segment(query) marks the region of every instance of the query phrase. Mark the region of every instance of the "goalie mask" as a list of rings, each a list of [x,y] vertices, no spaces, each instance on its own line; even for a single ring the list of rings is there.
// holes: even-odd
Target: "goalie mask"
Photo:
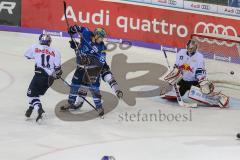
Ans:
[[[187,51],[189,54],[194,54],[197,50],[197,46],[198,48],[197,42],[195,40],[191,39],[192,40],[189,40],[186,47]]]

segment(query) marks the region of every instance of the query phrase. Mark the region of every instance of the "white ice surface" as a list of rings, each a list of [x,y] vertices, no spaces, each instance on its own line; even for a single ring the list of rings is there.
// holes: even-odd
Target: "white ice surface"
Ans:
[[[239,95],[239,91],[230,89],[225,90],[235,98],[231,103],[235,106],[229,109],[205,108],[189,109],[180,107],[175,103],[166,102],[158,97],[148,98],[138,98],[137,103],[134,107],[126,105],[124,102],[120,102],[117,108],[105,116],[105,119],[96,119],[84,122],[67,122],[59,120],[55,115],[54,110],[54,106],[67,96],[49,89],[46,95],[41,98],[43,105],[48,117],[43,124],[39,125],[31,121],[25,121],[24,114],[27,107],[27,102],[26,91],[33,74],[33,67],[34,63],[27,60],[23,57],[25,50],[31,45],[38,42],[38,36],[30,34],[0,32],[0,99],[0,160],[100,160],[103,155],[112,155],[118,160],[149,160],[153,159],[176,160],[239,160],[240,154],[240,141],[236,140],[235,134],[240,131],[240,124]],[[120,120],[119,115],[126,112],[136,114],[139,112],[148,114],[158,112],[159,108],[163,113],[173,113],[188,114],[192,113],[192,121],[184,122],[130,122]],[[130,62],[147,62],[165,64],[164,56],[159,51],[135,47],[124,52],[128,57]],[[53,46],[59,49],[62,53],[62,58],[63,62],[74,56],[71,50],[68,46],[68,39],[53,37]],[[232,69],[239,70],[239,66],[222,62],[216,62],[209,60],[207,64],[212,72],[225,70],[227,72]],[[134,77],[145,73],[130,73],[126,77]],[[108,56],[109,63],[112,56],[119,51],[111,52]],[[172,65],[174,61],[174,55],[169,54],[169,58]],[[102,85],[103,90],[111,91],[106,85]],[[84,105],[83,109],[90,109],[88,105]]]

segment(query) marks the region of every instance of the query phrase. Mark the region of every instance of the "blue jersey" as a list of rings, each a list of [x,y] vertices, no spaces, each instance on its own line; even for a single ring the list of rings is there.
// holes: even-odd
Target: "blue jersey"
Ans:
[[[91,31],[87,28],[83,27],[82,26],[80,30],[77,31],[80,32],[82,34],[80,46],[79,44],[79,52],[77,52],[77,64],[80,65],[81,55],[86,55],[90,57],[94,57],[94,58],[93,62],[97,62],[95,63],[91,63],[90,65],[86,66],[86,68],[88,67],[92,68],[91,66],[95,67],[96,66],[102,66],[102,71],[100,71],[101,73],[97,76],[96,77],[96,82],[91,84],[93,85],[90,87],[96,88],[94,87],[98,88],[100,85],[100,75],[101,75],[103,70],[108,70],[109,68],[109,67],[106,62],[106,49],[107,49],[104,43],[104,42],[99,43],[99,44],[94,42],[93,39],[94,35],[92,31]],[[85,71],[83,70],[77,70],[75,74],[74,75],[78,77],[78,80],[71,81],[77,84],[81,82],[78,81],[82,81],[84,74],[85,76]]]
[[[103,42],[99,44],[92,41],[93,35],[94,37],[92,30],[91,32],[88,28],[82,27],[81,28],[80,33],[82,34],[80,46],[79,50],[80,50],[78,54],[81,54],[79,55],[77,55],[77,59],[79,59],[81,55],[85,54],[86,55],[94,55],[99,62],[103,64],[105,63],[106,59],[106,51],[105,53],[106,48],[105,44]],[[76,62],[79,64],[79,61]]]

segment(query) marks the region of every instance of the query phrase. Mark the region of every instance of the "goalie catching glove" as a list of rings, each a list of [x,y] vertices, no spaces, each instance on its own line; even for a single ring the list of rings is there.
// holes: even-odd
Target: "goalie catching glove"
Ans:
[[[75,50],[81,47],[79,45],[81,44],[78,42],[74,42],[72,39],[70,42],[69,40],[70,46],[71,48]]]
[[[214,89],[214,86],[212,82],[207,80],[201,80],[203,81],[199,81],[199,85],[202,93],[206,94],[210,94],[213,93]]]

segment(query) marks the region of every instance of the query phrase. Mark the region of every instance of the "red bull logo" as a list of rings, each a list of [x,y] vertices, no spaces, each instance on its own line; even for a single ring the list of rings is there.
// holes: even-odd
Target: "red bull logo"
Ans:
[[[193,69],[191,68],[189,64],[184,64],[180,66],[179,65],[179,69],[182,71],[188,71],[193,72]]]

